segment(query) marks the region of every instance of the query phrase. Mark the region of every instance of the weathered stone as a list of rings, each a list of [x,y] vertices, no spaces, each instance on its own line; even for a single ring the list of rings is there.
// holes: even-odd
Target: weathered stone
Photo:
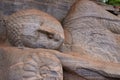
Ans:
[[[70,35],[69,40],[66,40],[69,46],[71,46],[71,51],[80,53],[79,52],[82,50],[85,51],[86,54],[90,55],[95,58],[97,58],[104,61],[113,62],[118,62],[120,61],[119,56],[120,48],[115,38],[114,34],[119,34],[120,32],[120,19],[117,17],[113,15],[106,11],[102,8],[91,1],[87,0],[80,0],[72,7],[71,11],[66,18],[64,22],[64,28],[67,33],[68,34]],[[68,39],[67,37],[66,39]],[[114,57],[113,55],[114,53]]]
[[[0,49],[0,73],[1,75],[0,80],[17,80],[22,79],[23,74],[24,72],[25,74],[24,69],[29,69],[33,70],[35,69],[30,67],[32,66],[25,66],[29,68],[22,68],[26,65],[23,65],[29,63],[32,65],[36,67],[35,65],[42,65],[41,61],[43,61],[45,66],[50,66],[50,69],[51,73],[45,72],[49,75],[43,78],[42,79],[46,79],[51,80],[49,77],[53,76],[54,78],[58,78],[58,80],[62,80],[61,64],[62,64],[64,68],[70,71],[72,71],[80,75],[80,76],[82,75],[77,72],[80,70],[90,70],[91,72],[95,72],[99,74],[101,74],[108,77],[115,77],[120,78],[120,64],[107,62],[102,61],[98,61],[90,57],[85,55],[86,56],[74,56],[66,54],[64,54],[54,50],[44,49],[34,49],[28,48],[20,49],[13,47],[6,47],[1,46]],[[47,68],[43,68],[44,70],[40,70],[37,68],[36,70],[41,72],[42,74],[42,71],[47,70]],[[27,75],[32,78],[33,74],[31,74],[27,73],[26,75]],[[39,62],[40,63],[35,63],[34,60]],[[56,71],[59,75],[54,74]],[[41,79],[41,78],[42,77],[38,77],[37,79]],[[59,59],[58,61],[56,58],[56,56]],[[53,74],[52,76],[52,72],[53,70]],[[43,74],[42,75],[45,73],[43,71]],[[99,80],[101,79],[96,79]],[[59,61],[60,59],[60,63]],[[40,76],[39,74],[38,76]],[[32,79],[34,80],[34,78]],[[51,79],[53,80],[55,79]],[[106,78],[105,80],[107,80]],[[46,64],[48,65],[45,65]]]
[[[5,13],[3,14],[9,15],[13,13],[22,9],[29,9],[33,8],[41,10],[50,14],[55,17],[59,20],[62,21],[63,18],[65,17],[69,10],[72,5],[76,0],[0,0],[0,10],[1,10]]]
[[[119,35],[120,31],[120,18],[117,17],[112,14],[111,14],[104,9],[99,6],[93,2],[88,0],[79,0],[71,9],[69,13],[63,23],[65,32],[65,38],[66,38],[64,43],[62,47],[62,51],[67,53],[72,52],[74,52],[77,56],[77,52],[79,55],[86,55],[96,60],[105,62],[116,63],[120,64],[120,47],[115,35]],[[89,70],[79,69],[78,72],[80,75],[85,77],[86,78],[91,79],[95,78],[93,79],[99,80],[99,78],[102,78],[104,80],[104,76],[100,74],[96,74],[96,72]],[[94,66],[96,65],[95,63]],[[113,75],[108,75],[111,76]],[[113,70],[114,72],[114,69]]]
[[[0,14],[0,43],[3,43],[6,39],[6,30],[5,23],[4,16],[1,12]]]
[[[28,49],[24,49],[24,50],[11,47],[12,48],[8,47],[3,47],[1,48],[0,49],[0,80],[63,80],[63,75],[62,66],[59,60],[52,54],[49,53],[52,53],[46,50],[39,50],[40,52],[34,50]]]
[[[62,73],[64,73],[63,78],[65,80],[88,80],[84,78],[77,74],[70,71],[66,71],[66,70]]]
[[[46,13],[43,12],[35,9],[30,9],[26,10],[22,10],[15,13],[11,15],[7,18],[6,25],[7,32],[8,36],[7,34],[8,39],[12,45],[17,46],[24,46],[34,48],[40,48],[40,47],[44,48],[53,49],[58,49],[62,43],[64,39],[64,32],[62,27],[60,23],[54,18]]]
[[[25,48],[21,49],[10,47],[0,47],[0,76],[1,74],[0,80],[17,80],[26,79],[33,80],[37,79],[42,80],[40,79],[49,80],[63,80],[62,70],[61,63],[66,71],[66,69],[70,72],[65,72],[64,77],[65,80],[85,80],[84,78],[91,80],[115,80],[120,78],[120,74],[119,53],[120,52],[119,43],[120,39],[119,32],[120,19],[114,16],[106,11],[95,4],[87,0],[80,0],[75,4],[65,20],[64,25],[66,38],[64,46],[62,46],[63,52],[65,52],[68,54],[64,54],[57,51],[45,49],[33,49]],[[8,18],[7,25],[7,32],[12,44],[17,46],[21,45],[34,48],[39,47],[44,48],[57,49],[61,45],[64,38],[64,34],[60,23],[46,13],[37,10],[31,9],[33,10],[25,10],[19,11],[20,9],[37,8],[49,13],[57,18],[57,19],[62,20],[66,15],[71,5],[75,0],[48,0],[10,0],[12,1],[6,0],[0,0],[1,7],[0,8],[6,15],[16,12]],[[38,31],[37,34],[40,33],[39,40],[40,45],[38,47],[37,43],[34,45],[35,40],[38,36],[36,38],[36,32],[34,35],[34,31]],[[59,44],[54,44],[54,40],[56,41],[56,38],[61,40]],[[42,28],[41,26],[45,20],[45,24]],[[39,69],[37,68],[43,64],[42,68]],[[59,24],[59,28],[55,27]],[[9,10],[7,9],[10,5]],[[53,42],[51,42],[51,37]],[[39,4],[39,6],[35,4]],[[2,23],[2,27],[4,26]],[[54,37],[51,35],[55,35]]]

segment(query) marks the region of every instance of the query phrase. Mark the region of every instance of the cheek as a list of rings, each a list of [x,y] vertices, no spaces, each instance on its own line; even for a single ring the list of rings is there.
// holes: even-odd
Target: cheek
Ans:
[[[22,33],[23,35],[23,40],[24,44],[28,47],[41,48],[54,49],[58,48],[59,47],[61,43],[60,44],[59,40],[55,40],[57,39],[59,39],[54,36],[49,35],[45,33],[38,31],[36,30],[38,29],[32,28],[27,29],[29,28],[25,28]]]
[[[21,30],[23,35],[27,35],[36,36],[36,31],[39,27],[37,26],[40,26],[36,23],[37,24],[30,23],[28,24],[21,24],[22,28],[22,30]]]
[[[48,43],[49,39],[48,41],[47,35],[39,32],[37,35],[37,42],[42,43]]]
[[[63,42],[62,38],[61,40],[56,40],[55,38],[49,39],[48,37],[47,42],[48,43],[44,44],[48,49],[58,49],[62,43]]]
[[[37,38],[36,43],[43,46],[47,47],[48,45],[49,43],[50,45],[50,40],[48,38],[46,34],[40,33],[37,35]]]
[[[50,38],[49,38],[47,34],[44,34],[40,33],[39,36],[39,38],[38,38],[36,43],[42,46],[44,47],[42,48],[53,49],[55,49],[58,45],[59,47],[58,42],[55,41],[53,37],[52,39]]]

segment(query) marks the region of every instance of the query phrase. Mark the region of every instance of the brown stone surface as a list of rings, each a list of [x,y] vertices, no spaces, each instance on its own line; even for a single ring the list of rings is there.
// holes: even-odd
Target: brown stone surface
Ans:
[[[87,54],[94,58],[99,58],[97,59],[105,61],[110,62],[116,62],[116,63],[120,61],[119,57],[120,47],[117,42],[115,38],[114,34],[119,34],[120,32],[120,19],[117,17],[113,15],[106,11],[102,8],[91,1],[87,0],[80,0],[72,7],[71,11],[66,18],[64,22],[64,28],[68,33],[71,37],[72,38],[71,41],[67,40],[65,40],[69,42],[64,42],[68,45],[71,46],[71,51],[80,53],[82,49],[85,54]],[[66,39],[68,39],[67,37]]]
[[[8,36],[7,34],[8,39],[12,45],[17,46],[22,46],[34,48],[41,48],[39,47],[50,49],[58,49],[62,43],[64,39],[64,32],[62,27],[60,23],[54,18],[46,13],[43,12],[39,10],[33,9],[29,9],[25,10],[22,10],[15,13],[14,13],[8,17],[6,23],[7,32]]]
[[[119,18],[108,12],[103,8],[102,8],[93,2],[88,0],[81,0],[77,2],[76,3],[76,4],[72,6],[72,7],[63,24],[65,32],[65,38],[66,38],[62,48],[62,51],[67,53],[72,51],[73,52],[77,55],[77,53],[81,55],[86,55],[94,59],[101,61],[115,63],[120,63],[120,47],[119,43],[120,43],[116,38],[115,34],[118,35],[119,35],[120,31],[120,18]],[[103,75],[103,73],[99,74],[94,71],[83,69],[78,69],[77,72],[82,76],[83,76],[88,79],[93,79],[97,80],[101,79],[102,80],[106,80],[106,79]],[[92,65],[96,65],[98,64],[94,64]],[[111,76],[113,75],[108,75]],[[114,72],[114,69],[113,70]]]
[[[23,73],[27,73],[25,74],[29,77],[27,78],[32,77],[32,75],[28,73],[24,72],[24,68],[22,67],[26,66],[23,64],[28,64],[26,63],[33,65],[33,66],[45,64],[48,66],[50,66],[50,73],[48,69],[46,68],[42,68],[44,69],[39,72],[46,71],[42,73],[45,74],[49,75],[43,78],[45,79],[47,78],[49,80],[49,77],[52,76],[58,78],[58,80],[62,80],[61,63],[64,68],[70,71],[72,71],[76,73],[82,77],[84,72],[83,71],[81,76],[81,72],[77,72],[83,70],[89,72],[88,70],[90,70],[90,72],[95,72],[103,75],[109,77],[113,77],[120,78],[120,64],[114,63],[105,62],[101,61],[97,61],[94,59],[88,56],[75,56],[64,54],[54,50],[44,49],[32,49],[28,48],[20,49],[13,47],[6,47],[1,46],[0,49],[0,68],[1,75],[0,80],[18,80],[23,78]],[[28,69],[33,70],[34,70],[34,67],[28,66]],[[38,60],[40,62],[38,63],[34,63],[34,60]],[[93,80],[100,80],[102,79],[95,78],[94,76],[95,79]],[[55,72],[58,72],[59,75],[56,75]],[[41,63],[42,60],[45,63]],[[38,77],[38,79],[41,79],[41,77]],[[39,71],[38,67],[36,70]],[[81,77],[78,77],[76,74],[76,78],[77,77],[79,78]],[[66,75],[70,75],[70,72],[69,74]],[[14,76],[15,74],[16,76],[16,77]],[[75,77],[75,75],[73,75],[74,77]],[[58,59],[55,58],[57,57]],[[60,63],[59,61],[60,59]],[[89,75],[91,75],[90,73]],[[53,78],[52,80],[54,80]]]
[[[66,15],[70,7],[76,0],[0,0],[0,38],[1,42],[5,40],[5,36],[2,35],[6,35],[4,24],[3,14],[10,15],[7,19],[6,23],[8,38],[13,45],[18,46],[23,46],[35,48],[40,48],[38,49],[24,48],[20,49],[13,47],[0,46],[0,80],[19,80],[23,79],[28,80],[37,80],[35,79],[44,80],[63,80],[63,72],[64,74],[64,80],[120,80],[120,61],[119,57],[120,47],[120,35],[119,37],[120,29],[120,19],[117,17],[109,13],[104,9],[92,2],[88,0],[80,0],[74,5],[66,18],[63,23],[64,27],[64,33],[60,23],[54,18],[47,14],[43,12],[44,11],[52,15],[58,19],[58,20],[62,20]],[[57,49],[62,44],[64,37],[65,32],[65,42],[61,48],[64,53],[59,52],[54,50],[48,50],[51,49]],[[33,9],[27,9],[30,8],[35,8],[43,10],[41,11],[37,10]],[[50,48],[48,49],[39,49],[42,48]],[[62,70],[62,65],[65,70]],[[37,42],[38,39],[38,44]]]
[[[50,54],[50,52],[46,50],[41,50],[36,52],[35,50],[27,49],[22,50],[22,49],[13,48],[7,47],[3,47],[5,48],[0,48],[0,80],[63,80],[63,75],[62,66],[59,60],[52,54]]]
[[[66,80],[88,80],[84,78],[75,73],[68,71],[64,71],[63,74],[64,72],[63,79]]]

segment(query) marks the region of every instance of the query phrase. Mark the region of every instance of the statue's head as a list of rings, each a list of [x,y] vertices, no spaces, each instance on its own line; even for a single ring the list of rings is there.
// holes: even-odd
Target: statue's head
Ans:
[[[9,17],[7,23],[7,27],[8,39],[12,45],[19,46],[19,42],[21,45],[21,42],[24,46],[34,48],[40,48],[55,49],[59,48],[62,43],[63,43],[64,37],[64,33],[63,29],[61,25],[56,19],[49,15],[41,11],[33,9],[28,9],[30,10],[22,10],[15,13],[10,16]]]

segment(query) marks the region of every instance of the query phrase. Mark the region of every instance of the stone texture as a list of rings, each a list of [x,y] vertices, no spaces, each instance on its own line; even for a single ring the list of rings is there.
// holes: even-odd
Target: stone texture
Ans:
[[[120,71],[119,56],[120,49],[119,45],[120,37],[119,35],[120,19],[113,15],[109,13],[104,9],[103,9],[94,3],[90,1],[86,0],[79,0],[72,8],[64,22],[65,36],[66,40],[62,47],[64,54],[54,50],[44,49],[34,49],[26,48],[20,49],[13,47],[6,47],[0,46],[0,76],[1,74],[0,80],[19,80],[23,79],[30,80],[37,80],[35,79],[44,80],[63,80],[63,76],[62,67],[63,66],[65,70],[64,73],[64,80],[120,80]],[[37,37],[33,34],[37,29],[41,36],[39,39],[41,44],[43,45],[38,47],[56,49],[56,45],[54,48],[46,43],[51,43],[48,38],[53,38],[53,43],[54,45],[54,40],[59,38],[62,42],[64,38],[64,34],[62,29],[60,23],[47,14],[43,12],[34,9],[30,10],[24,10],[20,11],[18,10],[32,8],[37,8],[49,13],[55,17],[59,20],[62,20],[66,15],[70,7],[75,0],[38,0],[0,0],[0,8],[2,14],[10,15],[14,12],[17,12],[8,17],[7,24],[7,32],[9,35],[9,41],[11,37],[12,44],[20,44],[20,46],[27,42],[26,46],[29,47],[36,48],[36,45],[33,46],[34,39]],[[57,26],[50,26],[51,22],[56,23],[53,25],[60,25],[58,29],[54,28]],[[0,27],[4,27],[3,23],[4,23],[2,18],[0,18]],[[49,25],[42,27],[44,20],[49,20],[44,23]],[[53,37],[50,35],[58,33],[58,35]],[[62,44],[60,41],[59,46]],[[59,34],[59,30],[62,31]],[[0,32],[0,38],[2,33]]]
[[[88,80],[115,80],[120,78],[119,74],[120,74],[119,72],[120,68],[119,69],[120,64],[118,63],[107,62],[100,60],[102,61],[98,60],[95,60],[97,59],[90,57],[92,56],[86,55],[76,55],[77,54],[75,51],[74,55],[75,54],[74,56],[72,52],[72,54],[66,53],[68,54],[60,54],[56,52],[57,53],[54,53],[60,60],[61,61],[64,68],[64,69],[75,72],[76,73],[80,76],[81,76],[87,79]]]
[[[64,32],[62,27],[60,23],[54,18],[46,13],[43,12],[39,10],[33,9],[28,9],[26,10],[22,10],[15,13],[14,13],[7,18],[6,23],[7,34],[8,39],[12,45],[17,46],[22,46],[34,48],[41,48],[39,47],[50,49],[58,49],[62,43],[64,39]]]
[[[0,14],[0,43],[3,43],[6,39],[6,32],[5,23],[4,16],[1,12]]]
[[[66,31],[70,36],[69,38],[65,38],[70,40],[66,40],[66,43],[70,46],[71,46],[70,50],[74,52],[78,52],[78,53],[82,50],[87,54],[94,58],[99,58],[97,59],[109,62],[114,62],[118,63],[120,60],[119,58],[120,46],[119,46],[115,37],[114,34],[119,34],[120,32],[120,19],[117,17],[113,15],[106,11],[102,8],[91,1],[87,0],[80,0],[80,1],[76,3],[77,4],[73,6],[70,13],[69,13],[64,22],[64,28]],[[73,39],[70,39],[71,38]]]
[[[93,2],[88,0],[81,0],[77,2],[76,3],[76,4],[72,6],[72,7],[69,13],[63,23],[63,25],[65,32],[65,38],[66,38],[61,50],[64,52],[66,52],[68,54],[70,52],[74,52],[77,56],[82,55],[86,55],[96,60],[101,61],[113,63],[120,63],[120,46],[118,41],[117,40],[115,35],[119,35],[120,31],[120,18],[116,17],[115,15],[111,14],[104,9],[99,6]],[[88,79],[102,80],[106,80],[102,73],[102,75],[90,70],[87,70],[81,69],[77,71],[80,75]],[[111,74],[110,76],[112,76]],[[80,55],[77,55],[78,54]]]
[[[35,50],[25,49],[23,50],[15,48],[6,47],[2,48],[4,47],[0,48],[0,80],[63,80],[63,75],[62,66],[59,60],[52,54],[50,54],[50,52],[46,50],[42,51],[40,49],[40,52],[36,52]]]
[[[80,78],[84,80],[84,78],[80,77],[81,76],[84,74],[86,74],[82,71],[82,75],[77,71],[81,71],[82,70],[89,72],[88,70],[90,70],[91,74],[92,72],[96,72],[96,74],[101,74],[107,77],[119,78],[120,78],[120,64],[107,62],[99,61],[95,60],[92,58],[88,56],[74,56],[66,54],[64,54],[54,50],[44,49],[35,49],[29,48],[19,49],[15,47],[0,46],[0,73],[1,75],[0,80],[20,80],[22,79],[24,75],[23,73],[24,73],[27,75],[28,76],[24,78],[33,78],[33,80],[35,79],[32,74],[34,74],[34,73],[27,73],[27,70],[26,71],[25,73],[23,69],[28,69],[28,72],[30,68],[30,71],[37,70],[37,74],[39,70],[40,72],[43,78],[42,79],[52,80],[56,79],[57,78],[58,80],[62,80],[62,76],[61,65],[61,63],[63,67],[68,70],[72,73],[73,72],[78,74],[79,76],[79,77],[76,75],[68,73],[70,74],[66,74],[65,72],[64,79],[66,75],[72,75],[71,78],[72,80],[72,76],[74,77],[78,77],[78,79],[80,79]],[[41,70],[38,69],[40,68],[35,69],[33,68],[37,66],[35,65],[41,66],[39,65],[44,65],[45,68],[41,68],[43,69]],[[107,80],[106,78],[102,79],[99,79],[94,76],[94,79],[93,78],[91,79],[89,78],[88,80]],[[40,76],[36,78],[38,79],[41,79],[41,78],[40,75],[36,74],[35,76]],[[31,65],[33,66],[25,66],[25,64]],[[48,67],[47,69],[46,66],[49,67],[50,67],[48,71]],[[24,67],[24,66],[28,68],[22,68]],[[56,74],[54,73],[58,73],[58,75]],[[36,61],[37,63],[33,62]],[[41,62],[42,60],[43,62],[43,63]],[[57,57],[58,59],[55,58]],[[107,79],[110,80],[109,78]],[[90,73],[89,75],[91,75]],[[67,79],[69,79],[68,77]],[[45,76],[46,75],[48,76]],[[52,76],[52,79],[51,78]]]
[[[84,78],[77,74],[70,71],[68,71],[64,70],[63,74],[64,73],[63,79],[66,80],[88,80]]]
[[[2,10],[4,14],[9,15],[13,13],[22,9],[29,9],[33,8],[41,10],[50,14],[55,17],[59,20],[62,21],[62,20],[66,15],[68,11],[70,8],[70,6],[77,0],[0,0],[0,10]]]

